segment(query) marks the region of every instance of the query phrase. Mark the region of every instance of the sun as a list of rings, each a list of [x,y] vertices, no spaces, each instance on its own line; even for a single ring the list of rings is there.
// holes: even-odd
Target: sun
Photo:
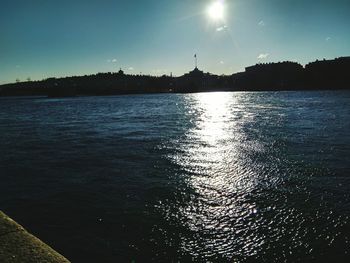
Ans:
[[[210,18],[215,21],[223,20],[224,18],[224,5],[222,0],[218,0],[214,2],[208,7],[207,12]]]

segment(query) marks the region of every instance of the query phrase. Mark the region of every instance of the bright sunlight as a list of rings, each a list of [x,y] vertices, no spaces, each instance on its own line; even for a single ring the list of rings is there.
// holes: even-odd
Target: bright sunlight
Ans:
[[[217,21],[222,20],[224,17],[224,7],[223,0],[219,0],[212,2],[209,6],[207,10],[207,12],[209,16],[212,20]]]

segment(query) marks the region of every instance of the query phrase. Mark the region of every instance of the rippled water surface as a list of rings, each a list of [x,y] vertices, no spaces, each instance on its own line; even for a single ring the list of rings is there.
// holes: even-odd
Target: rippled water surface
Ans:
[[[148,95],[109,97],[87,97],[58,99],[36,98],[0,98],[0,208],[74,262],[187,262],[192,261],[205,262],[307,262],[316,261],[350,262],[350,92],[294,92],[232,93],[219,93]]]

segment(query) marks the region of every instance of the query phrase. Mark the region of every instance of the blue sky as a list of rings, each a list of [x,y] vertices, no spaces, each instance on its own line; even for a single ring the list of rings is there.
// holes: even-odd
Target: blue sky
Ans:
[[[127,1],[111,0],[59,0],[0,0],[0,83],[14,82],[18,78],[23,80],[28,77],[35,79],[116,71],[122,68],[128,73],[133,74],[139,73],[156,75],[167,74],[180,75],[194,68],[193,56],[197,52],[200,69],[219,74],[230,74],[244,70],[244,67],[260,62],[272,62],[288,60],[298,61],[303,64],[318,59],[350,55],[350,0],[340,0],[222,0],[224,7],[224,18],[215,21],[208,16],[207,9],[214,0],[153,0],[143,1],[131,0]]]

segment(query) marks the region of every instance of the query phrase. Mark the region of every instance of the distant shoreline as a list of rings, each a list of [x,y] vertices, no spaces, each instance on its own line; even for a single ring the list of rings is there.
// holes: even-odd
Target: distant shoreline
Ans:
[[[172,93],[190,93],[224,91],[286,91],[309,90],[339,90],[350,89],[350,79],[348,76],[350,69],[350,57],[342,57],[331,60],[322,60],[313,62],[308,64],[304,67],[296,62],[286,62],[259,64],[252,66],[246,68],[244,72],[237,73],[230,75],[216,75],[209,73],[205,73],[197,68],[184,75],[177,77],[164,75],[159,77],[146,75],[127,75],[121,70],[115,73],[110,72],[106,73],[99,73],[95,75],[78,76],[59,78],[51,78],[39,81],[29,81],[0,85],[0,96],[43,96],[52,97],[97,96],[141,94]]]

